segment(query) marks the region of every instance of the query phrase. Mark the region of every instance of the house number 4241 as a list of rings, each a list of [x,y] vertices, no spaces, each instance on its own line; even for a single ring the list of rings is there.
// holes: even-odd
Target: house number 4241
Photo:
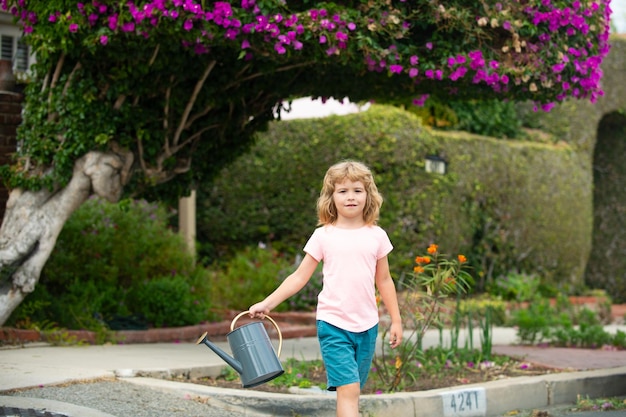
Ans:
[[[486,415],[486,394],[484,388],[477,388],[473,389],[453,391],[442,394],[444,417],[482,417]]]

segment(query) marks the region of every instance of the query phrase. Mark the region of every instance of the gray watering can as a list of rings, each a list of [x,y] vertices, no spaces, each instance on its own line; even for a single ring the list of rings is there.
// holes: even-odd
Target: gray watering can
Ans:
[[[278,333],[279,340],[278,355],[274,350],[264,326],[260,321],[245,324],[234,330],[235,322],[249,311],[244,311],[236,316],[231,323],[230,331],[227,335],[227,339],[234,358],[229,355],[207,339],[207,331],[199,338],[196,344],[204,343],[239,373],[244,388],[250,388],[267,382],[285,373],[279,359],[282,348],[282,335],[275,321],[266,315],[265,317],[272,322]]]

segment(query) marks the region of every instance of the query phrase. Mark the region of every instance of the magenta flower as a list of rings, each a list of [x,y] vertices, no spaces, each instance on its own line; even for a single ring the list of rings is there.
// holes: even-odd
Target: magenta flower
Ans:
[[[118,29],[117,28],[118,20],[118,16],[116,13],[108,18],[108,25],[109,29],[114,30]]]
[[[340,41],[344,41],[344,42],[348,40],[348,35],[340,31],[338,31],[335,36]]]
[[[79,24],[73,23],[69,25],[69,30],[71,33],[75,33],[77,32],[79,27],[78,25]]]
[[[466,74],[467,70],[467,68],[463,67],[459,67],[452,72],[449,78],[453,81],[455,81],[462,77]]]
[[[274,48],[277,53],[281,55],[286,53],[286,49],[285,48],[281,42],[277,42],[276,44],[275,42]]]
[[[122,25],[122,31],[125,32],[133,32],[135,28],[135,24],[132,22],[127,22]]]
[[[429,97],[429,95],[428,94],[424,94],[417,98],[412,100],[413,105],[420,107],[423,107],[426,101]]]
[[[100,38],[100,43],[103,45],[107,45],[108,43],[108,36],[106,35],[102,35]]]

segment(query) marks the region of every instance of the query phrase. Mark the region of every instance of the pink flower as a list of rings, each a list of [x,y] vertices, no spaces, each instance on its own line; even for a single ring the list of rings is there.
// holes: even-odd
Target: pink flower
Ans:
[[[395,73],[398,74],[402,72],[403,68],[401,65],[393,64],[395,65],[390,65],[389,70],[390,68],[391,73]]]
[[[278,42],[274,45],[274,48],[278,54],[282,54],[281,55],[286,53],[286,49],[284,47],[282,43]]]
[[[106,35],[102,35],[100,38],[100,42],[102,45],[106,45],[108,42],[108,36]]]
[[[73,23],[69,25],[69,30],[70,32],[75,33],[77,32],[79,27],[78,25],[79,24]]]
[[[421,107],[423,107],[425,103],[429,96],[428,94],[424,94],[419,97],[413,100],[413,104],[416,106]]]
[[[134,31],[135,25],[133,22],[127,22],[122,25],[122,31],[125,32],[130,32]]]
[[[113,30],[117,30],[118,16],[116,13],[108,18],[108,23],[109,29]]]

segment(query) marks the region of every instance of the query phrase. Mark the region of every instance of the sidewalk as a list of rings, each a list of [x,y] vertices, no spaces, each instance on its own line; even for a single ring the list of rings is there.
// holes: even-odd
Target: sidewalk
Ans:
[[[0,350],[0,415],[17,416],[21,414],[2,414],[1,409],[42,409],[66,413],[59,416],[104,417],[127,417],[113,412],[106,404],[99,409],[88,407],[89,399],[83,404],[49,403],[34,397],[15,396],[10,390],[32,387],[45,387],[78,380],[122,380],[137,386],[171,394],[189,404],[189,397],[210,399],[213,412],[221,407],[225,416],[241,415],[246,416],[262,415],[291,416],[296,409],[301,416],[334,416],[334,398],[329,395],[268,394],[250,390],[227,390],[180,382],[165,381],[162,377],[216,376],[226,364],[206,346],[188,342],[176,343],[154,343],[60,347],[36,344],[23,348],[8,348]],[[609,396],[626,396],[626,351],[613,351],[516,346],[516,331],[511,328],[495,328],[493,334],[494,353],[518,356],[530,362],[578,372],[571,372],[533,377],[524,377],[424,392],[363,396],[361,403],[363,409],[374,416],[397,417],[413,416],[420,417],[453,416],[445,406],[454,395],[475,400],[478,414],[457,414],[467,415],[498,416],[510,410],[547,407],[575,403],[577,394],[594,398]],[[292,337],[284,340],[281,358],[314,359],[321,358],[316,337]],[[429,332],[424,339],[424,348],[439,344],[439,332]],[[607,331],[626,330],[626,325],[607,326]],[[230,354],[230,349],[225,341],[215,343]],[[64,411],[63,406],[83,407],[78,411]],[[31,390],[28,395],[37,395],[38,390]]]

